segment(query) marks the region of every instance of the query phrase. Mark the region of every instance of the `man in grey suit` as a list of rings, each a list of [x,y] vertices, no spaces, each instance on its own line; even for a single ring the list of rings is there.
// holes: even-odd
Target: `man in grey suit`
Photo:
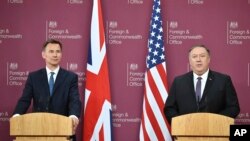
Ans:
[[[230,76],[213,71],[209,69],[210,59],[210,50],[203,45],[199,45],[197,46],[193,46],[189,51],[189,61],[192,71],[182,75],[175,78],[171,87],[169,95],[165,103],[164,112],[167,119],[170,124],[173,117],[185,114],[198,112],[202,112],[215,113],[227,116],[234,118],[239,114],[240,110],[239,104],[237,96],[236,91],[231,80]]]
[[[62,115],[67,116],[72,119],[73,123],[74,131],[77,128],[81,114],[81,103],[79,95],[78,84],[78,77],[75,73],[68,71],[64,69],[59,66],[62,56],[62,45],[59,41],[51,39],[46,42],[45,43],[42,50],[42,56],[46,63],[46,67],[36,71],[30,73],[27,80],[21,97],[18,102],[14,111],[14,117],[22,114],[26,113],[32,101],[33,101],[33,109],[32,107],[33,112],[46,112],[58,114]]]

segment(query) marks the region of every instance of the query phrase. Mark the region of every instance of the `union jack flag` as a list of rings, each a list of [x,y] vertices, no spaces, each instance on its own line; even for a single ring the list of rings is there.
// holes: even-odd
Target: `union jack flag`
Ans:
[[[153,5],[153,11],[151,17],[150,28],[150,32],[148,42],[148,54],[146,60],[147,69],[145,73],[145,86],[143,104],[143,110],[140,129],[140,141],[158,141],[156,140],[163,141],[172,141],[170,133],[170,127],[164,115],[163,107],[168,95],[167,86],[168,88],[167,79],[166,62],[165,58],[164,49],[163,33],[161,13],[160,4],[160,0],[154,0]]]
[[[101,0],[94,0],[93,3],[92,17],[91,26],[91,45],[89,49],[88,55],[88,59],[86,75],[85,101],[84,110],[84,115],[83,141],[95,141],[93,140],[102,141],[111,141],[112,137],[111,132],[111,103],[110,88],[108,68],[105,39],[104,29],[103,22],[101,4]]]

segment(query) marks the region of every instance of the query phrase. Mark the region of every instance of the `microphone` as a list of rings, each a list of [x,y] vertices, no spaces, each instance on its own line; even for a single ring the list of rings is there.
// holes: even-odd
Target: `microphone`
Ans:
[[[205,112],[208,112],[209,110],[207,99],[207,95],[205,98]]]
[[[197,105],[197,112],[201,111],[200,110],[199,97],[198,95],[197,97],[197,101],[196,99]]]

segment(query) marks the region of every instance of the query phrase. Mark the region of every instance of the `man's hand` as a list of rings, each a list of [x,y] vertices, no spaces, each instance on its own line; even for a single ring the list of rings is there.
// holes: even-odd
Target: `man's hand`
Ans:
[[[20,116],[20,114],[14,114],[12,117],[14,118],[15,117]]]
[[[72,119],[73,123],[73,134],[75,134],[77,127],[79,123],[79,120],[76,116],[72,115],[70,116],[68,116]]]

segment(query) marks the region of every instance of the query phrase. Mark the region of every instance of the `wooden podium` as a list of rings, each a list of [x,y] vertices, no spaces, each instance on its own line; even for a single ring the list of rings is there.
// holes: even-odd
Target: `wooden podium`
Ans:
[[[232,118],[221,115],[209,113],[195,113],[191,114],[188,114],[176,117],[172,119],[172,125],[171,123],[172,131],[172,135],[175,137],[176,141],[229,141],[230,128],[231,127],[229,126],[234,124],[234,119]]]
[[[69,141],[69,136],[73,135],[73,123],[71,119],[67,117],[60,115],[49,113],[29,113],[31,114],[20,115],[22,116],[12,117],[10,120],[10,135],[16,137],[16,140],[13,141]]]

